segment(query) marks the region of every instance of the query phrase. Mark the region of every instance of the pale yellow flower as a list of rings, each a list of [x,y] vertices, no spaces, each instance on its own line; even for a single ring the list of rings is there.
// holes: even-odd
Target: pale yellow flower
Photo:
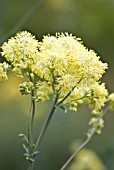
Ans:
[[[100,108],[103,107],[106,101],[107,101],[108,93],[107,89],[105,87],[105,83],[100,84],[96,82],[96,83],[91,86],[91,94],[92,98],[90,98],[90,103],[92,108],[96,110],[102,109]]]
[[[10,62],[13,67],[13,71],[19,76],[23,76],[24,71],[30,70],[32,65],[34,64],[34,61],[36,57],[38,50],[37,52],[38,46],[38,42],[35,38],[35,37],[31,35],[31,34],[26,31],[21,31],[23,32],[18,33],[13,37],[3,44],[1,48],[2,48],[2,54],[6,59],[6,60]]]
[[[49,100],[49,95],[53,93],[53,89],[52,88],[51,83],[44,81],[45,82],[38,81],[36,85],[37,87],[36,95],[38,100],[38,101],[42,101],[43,102],[47,100]]]
[[[91,93],[89,97],[92,95],[92,99],[91,106],[97,109],[99,109],[103,106],[106,99],[107,94],[107,90],[104,87],[104,85],[99,85],[99,81],[103,74],[107,68],[107,64],[100,61],[100,57],[92,50],[88,50],[82,43],[79,39],[67,33],[63,34],[58,34],[55,35],[57,36],[44,36],[42,42],[39,43],[39,49],[38,56],[36,62],[33,66],[32,69],[33,73],[37,74],[41,79],[42,77],[44,82],[47,81],[52,82],[53,85],[54,83],[54,89],[59,95],[59,101],[60,101],[70,92],[71,92],[64,102],[64,104],[71,104],[73,101],[73,105],[77,105],[77,101],[75,100],[78,100],[78,102],[83,103],[83,101],[78,99],[83,97],[88,94],[86,93],[84,89],[89,89],[89,91],[93,90],[93,94]],[[73,110],[77,110],[76,107],[72,106]],[[77,88],[78,92],[76,94],[75,92]]]
[[[48,35],[43,37],[42,41],[38,42],[31,34],[26,31],[22,31],[15,36],[8,40],[10,41],[4,43],[2,47],[2,54],[11,64],[14,72],[19,76],[23,76],[24,73],[28,73],[33,75],[35,74],[42,80],[37,82],[37,87],[36,94],[38,99],[42,101],[48,100],[50,94],[54,93],[58,93],[58,101],[62,104],[67,104],[71,110],[76,111],[79,104],[85,103],[85,97],[93,109],[98,110],[104,105],[108,93],[104,85],[99,83],[100,79],[107,68],[107,64],[100,61],[100,57],[92,50],[88,50],[82,43],[79,38],[77,38],[71,34],[65,33],[58,33],[54,36]]]
[[[0,81],[7,80],[8,79],[7,75],[8,65],[5,61],[4,63],[0,63]]]

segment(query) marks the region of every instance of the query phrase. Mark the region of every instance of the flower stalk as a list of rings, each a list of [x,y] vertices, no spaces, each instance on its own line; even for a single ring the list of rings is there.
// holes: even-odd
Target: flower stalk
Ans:
[[[28,164],[28,170],[33,170],[34,165],[34,161],[29,161]]]
[[[77,155],[91,140],[93,136],[94,136],[99,125],[100,120],[101,120],[110,108],[110,106],[107,106],[107,107],[103,112],[98,118],[96,123],[90,131],[88,135],[87,134],[87,138],[75,151],[68,159],[64,164],[59,170],[65,170]]]
[[[45,134],[51,120],[56,108],[56,104],[58,100],[58,94],[57,94],[53,105],[51,110],[47,118],[41,131],[37,141],[36,144],[36,148],[38,148]]]

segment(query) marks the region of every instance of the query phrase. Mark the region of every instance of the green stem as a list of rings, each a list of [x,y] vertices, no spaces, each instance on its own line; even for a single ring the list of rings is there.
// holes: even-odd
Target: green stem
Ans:
[[[45,134],[50,122],[56,108],[56,104],[58,99],[58,93],[57,95],[52,108],[47,118],[41,131],[37,141],[36,144],[36,148],[38,148]]]
[[[77,149],[69,158],[66,162],[60,169],[60,170],[64,170],[70,163],[80,151],[81,150],[85,147],[85,146],[91,139],[95,133],[98,126],[95,126],[91,131],[90,135],[89,136],[82,144],[83,145],[80,145]]]
[[[33,123],[35,112],[35,105],[34,94],[34,90],[32,90],[31,93],[31,104],[29,114],[28,127],[28,134],[29,144],[31,145],[33,142]]]
[[[28,128],[28,134],[29,148],[28,147],[29,151],[30,156],[32,151],[33,141],[33,124],[35,113],[35,99],[34,101],[35,92],[33,88],[31,91],[31,104],[29,113]],[[28,170],[33,170],[34,164],[34,158],[33,160],[32,155],[31,157],[32,161],[30,160],[28,160]],[[31,76],[29,76],[29,80],[32,82],[33,82],[31,78]]]
[[[33,88],[31,91],[31,104],[29,114],[28,127],[28,137],[30,146],[32,143],[33,145],[33,124],[35,113],[35,100],[34,99],[35,95],[35,91]],[[31,71],[30,69],[29,76],[29,80],[33,83],[34,83],[30,74],[31,72]]]
[[[33,89],[31,93],[32,99],[31,98],[32,102],[32,112],[31,125],[31,130],[33,127],[33,122],[35,114],[35,102],[34,98],[35,94],[34,95],[34,91]]]
[[[33,170],[34,165],[34,161],[29,161],[28,164],[28,170]]]
[[[31,99],[31,103],[28,117],[28,140],[30,145],[31,137],[31,122],[30,124],[31,116],[32,104],[32,97]]]
[[[69,158],[65,163],[59,170],[62,170],[66,169],[71,162],[76,156],[80,151],[81,150],[85,147],[85,145],[89,143],[91,139],[94,135],[96,131],[97,127],[98,129],[99,123],[99,122],[102,118],[107,112],[109,109],[109,105],[104,111],[98,118],[96,125],[92,128],[90,133],[86,140],[81,144]]]
[[[67,98],[72,92],[75,88],[78,83],[79,85],[80,81],[81,83],[82,77],[77,84],[71,89],[61,101],[57,103],[57,106],[60,106]]]
[[[76,86],[75,86],[71,89],[70,93],[69,91],[68,93],[61,101],[57,103],[57,106],[61,105],[65,100],[65,98],[66,100],[68,96],[69,96]]]

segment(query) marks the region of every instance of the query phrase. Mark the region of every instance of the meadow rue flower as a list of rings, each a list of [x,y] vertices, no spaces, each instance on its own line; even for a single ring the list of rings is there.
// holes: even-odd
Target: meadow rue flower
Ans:
[[[7,63],[5,62],[1,63],[0,64],[0,81],[7,80],[8,79],[7,75],[8,67],[9,67]]]
[[[32,65],[34,64],[34,61],[36,57],[38,51],[37,50],[38,46],[38,42],[35,38],[35,37],[30,34],[30,33],[26,31],[21,31],[23,32],[18,33],[13,37],[8,40],[8,42],[5,42],[2,46],[2,54],[6,59],[9,63],[10,62],[13,68],[14,73],[19,76],[22,77],[24,72],[30,70]]]
[[[50,82],[43,81],[45,82],[38,81],[36,85],[37,89],[36,95],[38,99],[39,102],[39,100],[43,102],[49,99],[49,95],[53,93],[53,90]]]
[[[105,83],[101,83],[100,80],[108,67],[106,63],[102,63],[99,56],[92,50],[87,49],[82,43],[79,38],[77,38],[71,34],[65,33],[58,33],[54,36],[48,35],[43,37],[42,41],[38,42],[32,34],[26,31],[21,31],[23,32],[18,33],[2,45],[2,50],[1,54],[5,57],[6,61],[9,63],[10,67],[17,76],[23,77],[25,74],[28,79],[27,81],[19,85],[19,90],[22,95],[31,95],[31,105],[29,117],[28,132],[28,137],[22,134],[23,139],[26,144],[23,144],[23,148],[25,149],[25,154],[24,154],[31,164],[29,165],[32,167],[35,157],[38,152],[36,149],[39,146],[49,124],[55,110],[61,107],[66,113],[68,109],[72,111],[76,112],[80,104],[86,103],[90,107],[92,108],[92,117],[89,122],[90,127],[87,140],[83,144],[78,151],[89,142],[94,133],[100,134],[103,127],[104,127],[103,112],[101,109],[108,100],[114,109],[114,93],[108,96],[108,92],[105,86]],[[51,95],[53,99],[53,104],[52,108],[36,143],[37,144],[33,144],[32,139],[32,128],[35,112],[35,101],[43,101],[49,100]],[[5,62],[0,64],[0,80],[7,80],[7,71],[9,66]]]
[[[65,33],[58,33],[54,36],[48,35],[44,36],[41,42],[38,42],[33,35],[26,31],[21,31],[23,32],[18,33],[2,45],[2,54],[11,65],[14,72],[19,76],[23,76],[23,74],[28,72],[33,75],[33,78],[35,73],[40,79],[37,83],[36,95],[38,100],[45,101],[49,99],[50,94],[54,93],[58,94],[58,102],[69,105],[69,109],[75,111],[77,110],[78,105],[84,103],[86,98],[88,102],[93,109],[98,110],[103,106],[106,100],[108,93],[105,87],[104,83],[100,84],[100,79],[107,68],[107,63],[102,63],[99,56],[92,50],[88,50],[82,43],[79,38],[77,38],[71,34]]]
[[[87,98],[87,95],[86,90],[84,92],[84,88],[85,89],[89,89],[88,91],[93,91],[88,95],[90,95],[92,100],[91,105],[94,109],[99,109],[103,106],[106,99],[107,94],[107,90],[105,88],[104,84],[100,85],[99,81],[103,74],[107,68],[107,64],[100,61],[100,57],[92,50],[88,50],[82,43],[79,39],[75,37],[70,34],[70,36],[68,33],[62,34],[57,33],[55,37],[50,35],[44,36],[42,42],[39,43],[39,50],[37,59],[35,64],[33,65],[32,69],[33,73],[34,73],[44,80],[41,83],[40,81],[40,85],[45,82],[52,82],[53,85],[54,83],[54,89],[59,95],[59,101],[60,101],[65,98],[65,96],[69,93],[68,99],[64,100],[64,103],[71,104],[72,99],[73,100],[79,100],[79,98],[83,98],[85,95]],[[72,110],[77,110],[75,106],[75,109]],[[79,101],[82,103],[82,100]],[[75,104],[76,106],[76,102],[74,102]],[[42,92],[43,94],[43,89]]]
[[[92,108],[96,110],[102,109],[100,108],[103,107],[105,102],[107,101],[108,93],[107,89],[105,87],[105,83],[100,84],[100,83],[97,82],[91,86],[91,96],[89,100],[89,102]]]

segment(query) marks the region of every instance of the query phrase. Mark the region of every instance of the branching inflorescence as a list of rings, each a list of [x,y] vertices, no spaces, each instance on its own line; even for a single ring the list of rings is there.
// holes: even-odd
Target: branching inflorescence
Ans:
[[[4,80],[7,79],[7,70],[9,69],[13,71],[16,76],[21,77],[26,77],[27,81],[19,85],[19,90],[22,95],[24,94],[26,95],[31,94],[31,107],[29,117],[30,121],[28,127],[28,137],[21,135],[26,144],[24,144],[24,148],[26,152],[25,156],[29,161],[33,165],[35,155],[37,154],[36,150],[43,137],[50,122],[52,116],[54,112],[57,108],[61,108],[66,112],[69,110],[76,112],[79,106],[85,103],[87,105],[92,109],[93,116],[89,123],[96,133],[100,134],[104,123],[103,118],[103,113],[102,109],[105,105],[106,102],[109,102],[111,109],[114,109],[114,94],[108,95],[108,91],[105,86],[105,83],[100,82],[103,74],[108,67],[107,63],[101,62],[100,58],[93,50],[89,50],[83,45],[82,41],[71,34],[65,33],[58,33],[54,36],[48,35],[43,37],[42,41],[38,42],[35,37],[26,31],[21,31],[23,32],[18,33],[2,45],[2,50],[1,54],[6,58],[6,62],[0,64],[0,80]],[[35,112],[35,103],[41,101],[43,102],[50,99],[50,96],[53,96],[54,103],[52,109],[49,114],[40,134],[36,144],[33,143],[32,128],[33,121]],[[29,169],[32,168],[34,167],[29,165]],[[35,77],[38,77],[36,82]]]

